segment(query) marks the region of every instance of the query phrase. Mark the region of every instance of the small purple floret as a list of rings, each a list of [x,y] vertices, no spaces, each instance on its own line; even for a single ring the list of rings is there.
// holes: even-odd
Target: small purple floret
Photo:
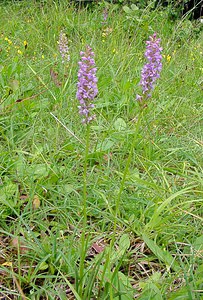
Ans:
[[[86,51],[84,52],[80,52],[81,60],[78,64],[79,64],[78,78],[77,91],[76,96],[80,103],[81,104],[77,107],[79,108],[79,113],[84,117],[82,121],[84,123],[88,123],[92,121],[95,117],[95,115],[91,115],[91,109],[94,108],[94,104],[92,102],[97,95],[98,94],[97,81],[98,81],[96,75],[97,68],[95,66],[94,53],[90,47],[86,45]]]
[[[59,51],[61,55],[62,59],[62,63],[69,62],[70,60],[69,49],[68,44],[68,40],[65,33],[62,30],[60,33],[59,40],[58,45],[59,43]]]
[[[107,24],[108,14],[108,9],[106,8],[104,8],[103,13],[103,20],[102,25],[103,25]]]
[[[162,62],[161,64],[162,59],[162,55],[161,54],[162,48],[160,45],[160,38],[157,38],[157,34],[155,32],[151,37],[150,35],[150,40],[146,42],[147,46],[146,47],[145,57],[147,58],[148,62],[149,63],[145,64],[141,72],[141,80],[139,84],[141,85],[142,89],[142,96],[138,95],[137,94],[136,98],[139,102],[143,102],[143,98],[146,99],[151,97],[151,92],[154,88],[155,81],[160,77],[160,73],[162,68]]]

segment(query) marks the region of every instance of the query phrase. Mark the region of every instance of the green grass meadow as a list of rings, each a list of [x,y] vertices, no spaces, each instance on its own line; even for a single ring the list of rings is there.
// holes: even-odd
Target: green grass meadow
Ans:
[[[151,4],[144,8],[120,5],[103,2],[91,7],[77,7],[67,1],[13,1],[0,2],[0,17],[1,21],[0,36],[0,299],[26,299],[129,300],[133,299],[150,300],[203,300],[203,118],[203,38],[202,23],[184,18],[175,21],[168,18],[168,8],[153,10]],[[99,92],[96,98],[94,112],[97,118],[91,123],[88,134],[87,126],[82,124],[78,109],[79,102],[76,98],[78,65],[81,51],[85,49],[86,45],[90,45],[95,53]],[[146,61],[144,55],[146,42],[155,31],[161,40],[163,60],[162,72],[146,108],[142,109],[136,100],[136,94],[141,92],[140,81],[141,71]],[[64,64],[60,55],[58,42],[61,29],[67,35],[69,46],[70,61]],[[107,22],[103,23],[103,10],[108,10]]]

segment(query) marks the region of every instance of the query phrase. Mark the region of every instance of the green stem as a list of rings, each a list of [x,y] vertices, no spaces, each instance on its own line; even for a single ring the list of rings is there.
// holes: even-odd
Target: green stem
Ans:
[[[128,157],[125,167],[122,179],[120,186],[119,192],[118,195],[116,202],[115,216],[114,223],[114,232],[116,232],[116,230],[117,218],[118,218],[120,214],[119,210],[121,198],[122,192],[123,192],[125,183],[129,168],[132,158],[132,157],[136,142],[139,131],[140,126],[140,122],[142,118],[143,112],[143,110],[142,109],[138,116],[138,119],[136,124],[135,131],[129,154]]]
[[[86,241],[86,236],[87,216],[87,174],[88,156],[89,152],[90,134],[90,126],[89,124],[87,125],[86,140],[85,152],[84,161],[83,180],[83,225],[81,237],[81,253],[79,269],[79,276],[80,280],[79,293],[81,297],[83,292],[83,288],[84,282],[83,284],[84,274],[84,270],[85,266],[84,265],[86,253],[87,244]]]

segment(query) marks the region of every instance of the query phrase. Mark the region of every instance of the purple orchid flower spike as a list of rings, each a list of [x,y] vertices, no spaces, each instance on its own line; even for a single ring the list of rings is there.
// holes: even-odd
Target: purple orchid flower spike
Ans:
[[[77,88],[77,92],[76,96],[80,103],[81,104],[77,107],[79,108],[79,113],[84,117],[82,121],[82,123],[86,124],[90,123],[94,118],[95,120],[95,115],[91,115],[91,109],[95,107],[93,101],[96,96],[97,96],[98,92],[97,84],[98,78],[97,80],[96,73],[97,69],[95,66],[94,53],[90,47],[91,46],[86,46],[86,51],[84,52],[80,52],[81,60],[79,63],[78,80]]]
[[[138,95],[137,94],[136,99],[141,103],[145,100],[151,97],[151,92],[154,88],[155,83],[158,78],[160,77],[160,73],[162,69],[162,56],[161,54],[162,48],[160,45],[160,38],[157,38],[157,34],[155,33],[148,39],[150,40],[145,43],[147,44],[146,49],[145,56],[148,61],[144,66],[141,72],[141,80],[139,84],[142,88],[142,95]]]
[[[61,55],[62,59],[62,63],[69,62],[70,60],[69,49],[68,44],[68,40],[66,34],[62,31],[61,30],[58,43],[59,47],[59,51]]]

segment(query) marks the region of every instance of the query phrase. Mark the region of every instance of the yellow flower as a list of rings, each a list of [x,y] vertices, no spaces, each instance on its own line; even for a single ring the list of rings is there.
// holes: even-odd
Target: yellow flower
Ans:
[[[170,62],[171,58],[171,57],[168,53],[167,55],[163,54],[163,58],[164,58],[168,61],[166,62]]]
[[[42,55],[41,58],[44,59],[44,55]]]
[[[118,50],[117,52],[115,48],[111,51],[115,54],[118,54]]]
[[[20,50],[16,51],[18,52],[18,54],[22,55],[24,53]]]
[[[26,49],[28,45],[28,44],[26,40],[25,39],[23,43],[25,48]]]
[[[12,42],[10,39],[7,38],[9,37],[5,37],[4,40],[7,41],[11,46]]]

